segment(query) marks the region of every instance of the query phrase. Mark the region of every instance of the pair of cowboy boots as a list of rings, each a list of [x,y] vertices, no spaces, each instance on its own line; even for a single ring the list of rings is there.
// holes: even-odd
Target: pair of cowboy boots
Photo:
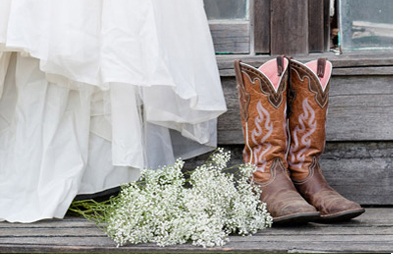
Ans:
[[[365,211],[360,205],[345,198],[331,188],[322,173],[319,163],[319,159],[324,150],[325,144],[325,129],[332,64],[324,58],[304,63],[281,56],[264,63],[258,69],[240,61],[235,61],[235,70],[238,87],[241,115],[245,145],[243,152],[243,161],[256,165],[256,170],[253,175],[253,180],[261,189],[261,200],[266,203],[275,223],[300,223],[314,221],[320,221],[331,222],[348,220],[361,214]]]

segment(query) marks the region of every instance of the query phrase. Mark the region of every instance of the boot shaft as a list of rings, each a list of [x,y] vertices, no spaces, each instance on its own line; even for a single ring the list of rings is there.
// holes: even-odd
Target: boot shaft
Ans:
[[[274,168],[273,164],[278,160],[286,170],[287,166],[286,155],[288,145],[287,124],[286,120],[287,100],[287,89],[289,72],[288,70],[289,60],[283,57],[279,57],[265,63],[257,69],[247,64],[237,61],[235,63],[235,67],[241,114],[241,120],[245,144],[243,154],[243,158],[246,163],[256,164],[257,170],[254,174],[254,181],[258,183],[267,183],[271,178]]]
[[[303,64],[295,60],[291,60],[290,65],[290,81],[289,112],[288,117],[291,143],[288,158],[289,167],[291,172],[292,179],[296,181],[304,180],[313,171],[311,167],[315,165],[318,161],[319,157],[324,151],[326,138],[326,121],[328,105],[328,99],[332,66],[330,62],[323,59],[320,59]]]

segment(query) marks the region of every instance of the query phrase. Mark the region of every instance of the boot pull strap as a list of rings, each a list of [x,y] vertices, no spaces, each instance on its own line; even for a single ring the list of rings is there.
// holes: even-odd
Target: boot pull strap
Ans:
[[[326,59],[324,58],[319,58],[317,62],[317,73],[318,77],[323,78],[325,73]]]
[[[234,63],[235,73],[237,80],[237,85],[244,86],[243,79],[242,80],[241,65],[240,67],[241,60],[235,60]]]
[[[282,56],[278,56],[276,59],[277,64],[277,68],[278,76],[281,76],[283,72],[284,68],[284,57]]]

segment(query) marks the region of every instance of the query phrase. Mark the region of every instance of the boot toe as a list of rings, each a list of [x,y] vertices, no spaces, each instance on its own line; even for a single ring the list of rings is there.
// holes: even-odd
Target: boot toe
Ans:
[[[338,221],[346,221],[356,217],[360,215],[365,212],[365,209],[361,207],[358,203],[351,201],[345,198],[336,192],[334,191],[329,191],[325,192],[321,192],[318,194],[319,198],[318,197],[319,202],[316,202],[316,206],[320,213],[320,220],[325,221],[333,222]]]
[[[306,202],[296,191],[288,191],[282,192],[279,196],[273,197],[276,198],[268,202],[267,201],[267,206],[273,218],[274,223],[288,223],[286,222],[295,223],[303,223],[312,221],[318,219],[319,213],[316,208]]]

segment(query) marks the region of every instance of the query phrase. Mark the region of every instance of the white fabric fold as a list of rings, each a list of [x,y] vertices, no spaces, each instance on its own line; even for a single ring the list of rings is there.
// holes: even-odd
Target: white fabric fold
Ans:
[[[216,147],[217,118],[227,110],[218,73],[211,36],[201,0],[84,0],[1,0],[0,5],[0,220],[15,222],[30,222],[47,218],[62,218],[76,195],[96,193],[138,179],[142,168],[154,168],[173,163],[177,157],[188,158],[205,153]]]

